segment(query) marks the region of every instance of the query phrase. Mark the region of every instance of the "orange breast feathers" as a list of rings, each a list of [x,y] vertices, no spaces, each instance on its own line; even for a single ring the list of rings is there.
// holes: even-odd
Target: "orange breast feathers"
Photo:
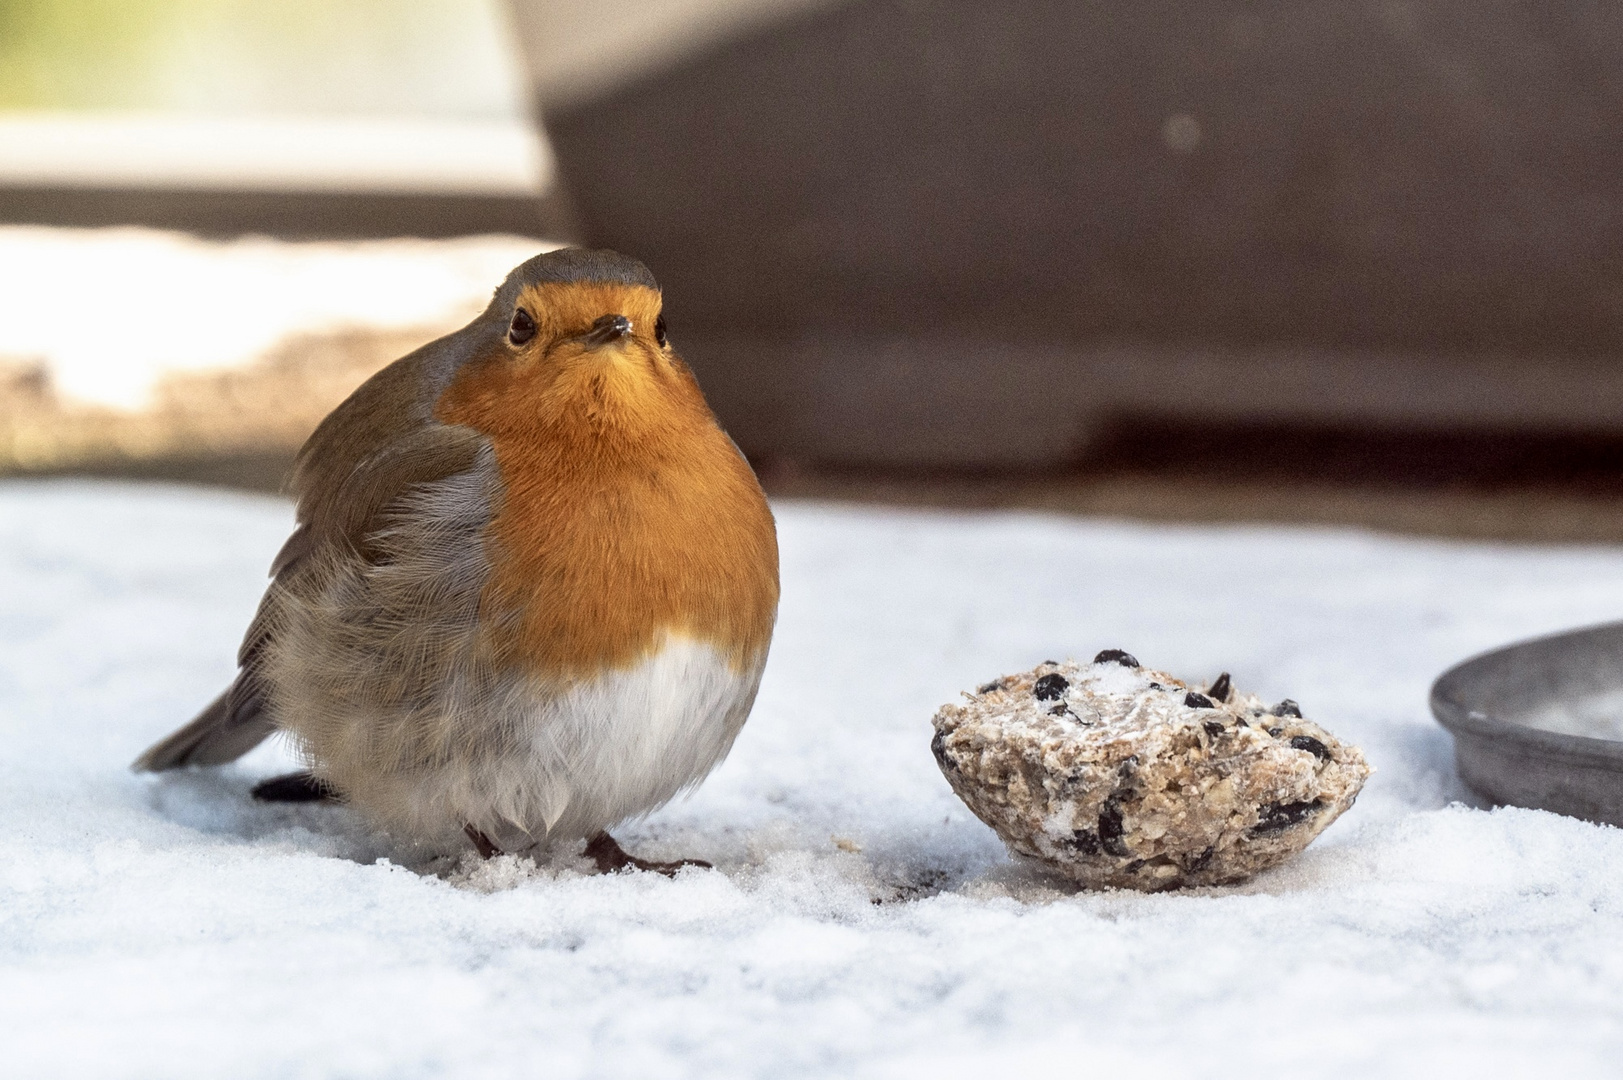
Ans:
[[[716,422],[687,366],[653,337],[661,296],[645,287],[601,283],[532,285],[519,301],[539,324],[534,343],[522,351],[502,343],[465,365],[436,405],[438,419],[475,428],[491,440],[504,489],[489,529],[492,572],[481,602],[481,618],[500,662],[523,665],[543,676],[570,679],[634,665],[657,650],[671,633],[712,644],[740,670],[761,658],[771,638],[778,597],[778,561],[774,521],[755,476]],[[608,345],[590,347],[579,338],[604,314],[622,314],[632,321],[632,333]]]

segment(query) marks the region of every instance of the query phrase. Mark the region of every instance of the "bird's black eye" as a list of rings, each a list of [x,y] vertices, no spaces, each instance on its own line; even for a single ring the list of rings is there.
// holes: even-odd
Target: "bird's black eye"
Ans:
[[[668,345],[666,322],[665,318],[662,312],[657,316],[654,328],[654,335],[659,346],[663,348]]]
[[[515,312],[508,333],[509,342],[518,347],[530,341],[535,335],[537,331],[536,323],[530,314],[520,307]]]

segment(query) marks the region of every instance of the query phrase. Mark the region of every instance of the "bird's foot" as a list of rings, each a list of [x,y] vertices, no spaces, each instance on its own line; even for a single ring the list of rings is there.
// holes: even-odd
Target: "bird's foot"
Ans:
[[[465,824],[464,831],[482,858],[491,859],[504,853],[488,836],[471,824]]]
[[[252,789],[252,797],[260,801],[277,802],[332,802],[341,801],[337,791],[309,771],[301,771],[265,780]]]
[[[584,854],[594,860],[599,872],[607,874],[630,868],[659,873],[672,878],[682,867],[712,868],[712,864],[702,860],[681,860],[673,862],[657,862],[637,858],[629,854],[607,832],[599,832],[587,842]]]

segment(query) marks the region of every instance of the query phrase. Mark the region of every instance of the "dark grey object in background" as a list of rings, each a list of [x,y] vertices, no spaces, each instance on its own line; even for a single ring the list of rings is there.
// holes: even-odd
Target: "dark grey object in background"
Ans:
[[[1467,3],[1463,0],[1081,3],[1072,0],[861,0],[758,27],[590,96],[541,103],[562,179],[590,242],[634,251],[662,279],[675,334],[738,440],[751,452],[931,464],[1031,464],[1065,459],[1100,417],[1126,412],[1410,425],[1623,430],[1623,150],[1623,8],[1602,2]]]
[[[1623,623],[1614,623],[1530,641],[1474,657],[1446,671],[1431,688],[1431,709],[1438,720],[1454,734],[1460,774],[1473,789],[1497,803],[1539,808],[1623,827]]]

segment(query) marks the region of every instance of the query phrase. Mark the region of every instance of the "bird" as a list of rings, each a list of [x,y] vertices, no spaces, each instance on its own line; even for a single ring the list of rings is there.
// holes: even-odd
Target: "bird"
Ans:
[[[754,704],[774,630],[779,596],[777,535],[769,503],[746,458],[718,423],[691,371],[669,342],[660,287],[642,262],[609,250],[563,248],[537,255],[511,272],[477,319],[379,370],[324,419],[296,455],[288,486],[295,499],[295,528],[271,564],[271,581],[240,645],[236,679],[190,723],[145,751],[131,767],[143,772],[229,763],[278,730],[290,736],[308,769],[258,785],[261,799],[340,799],[383,831],[429,845],[472,845],[483,857],[577,842],[603,872],[636,868],[671,873],[685,863],[655,863],[629,856],[607,830],[650,812],[697,784],[726,756]]]

